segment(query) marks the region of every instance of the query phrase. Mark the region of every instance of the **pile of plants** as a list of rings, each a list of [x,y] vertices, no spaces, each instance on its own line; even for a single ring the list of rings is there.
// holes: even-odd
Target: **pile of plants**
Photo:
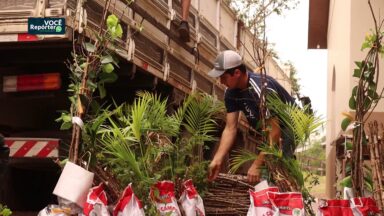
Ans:
[[[181,182],[191,178],[202,196],[207,189],[207,170],[208,162],[203,157],[203,152],[208,148],[208,144],[217,141],[217,125],[215,120],[220,116],[223,106],[221,102],[206,94],[196,93],[188,96],[182,104],[172,113],[168,112],[167,99],[155,94],[147,92],[139,92],[133,104],[122,104],[113,109],[101,109],[93,120],[85,124],[83,132],[83,151],[85,156],[90,156],[91,167],[102,167],[118,182],[116,188],[120,193],[127,184],[132,183],[135,193],[144,203],[146,210],[149,214],[156,212],[154,205],[148,198],[150,189],[157,181],[170,180],[175,183],[176,193],[180,195]]]

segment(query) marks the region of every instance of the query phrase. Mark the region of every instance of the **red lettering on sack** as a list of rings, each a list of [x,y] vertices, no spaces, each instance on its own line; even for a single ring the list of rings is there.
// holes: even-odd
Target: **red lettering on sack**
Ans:
[[[169,205],[167,206],[162,206],[160,207],[160,211],[172,211],[177,209],[173,206]]]

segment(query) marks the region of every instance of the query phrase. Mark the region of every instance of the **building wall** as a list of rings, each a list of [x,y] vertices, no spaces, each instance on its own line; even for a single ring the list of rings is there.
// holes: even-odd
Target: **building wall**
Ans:
[[[353,16],[351,16],[352,23],[351,38],[351,50],[350,71],[353,71],[356,67],[354,62],[363,60],[368,52],[368,49],[364,50],[364,52],[361,51],[361,46],[363,42],[366,35],[371,32],[374,28],[374,21],[371,14],[367,1],[352,1],[352,12]],[[380,18],[383,19],[384,1],[380,0],[371,0],[373,8],[377,21],[380,22]],[[379,105],[375,108],[375,112],[384,112],[384,102],[382,99]],[[384,74],[381,73],[380,83],[379,81],[378,89],[383,89],[383,78]],[[383,58],[380,57],[380,69],[384,68]],[[352,87],[357,85],[355,78],[351,82]]]
[[[327,88],[327,121],[326,156],[327,160],[326,173],[326,194],[329,199],[335,196],[335,190],[332,188],[335,181],[335,147],[330,145],[337,136],[340,130],[339,122],[341,122],[341,118],[340,113],[346,109],[348,104],[348,97],[344,96],[349,94],[350,85],[349,84],[350,75],[349,68],[350,32],[351,1],[341,1],[331,0],[330,5],[328,29],[328,65]]]
[[[275,59],[271,58],[270,57],[267,61],[266,66],[267,70],[267,74],[275,78],[279,83],[279,84],[283,86],[288,93],[292,94],[292,84],[288,74],[285,72],[289,72],[290,71],[283,70],[281,66],[279,65]],[[294,95],[292,96],[297,96],[295,95]]]
[[[361,46],[364,40],[366,33],[373,28],[373,23],[367,1],[353,1],[347,0],[341,1],[331,0],[330,4],[328,28],[328,54],[327,99],[327,135],[326,141],[327,145],[326,150],[327,162],[326,194],[328,198],[334,198],[336,194],[334,185],[335,181],[335,147],[330,145],[341,134],[341,122],[344,117],[340,114],[343,112],[350,112],[348,103],[353,87],[357,85],[357,79],[352,77],[353,71],[355,67],[355,61],[360,61],[365,57],[366,53],[361,51]],[[380,7],[382,12],[384,8],[384,2],[377,0],[372,1],[378,16]],[[375,110],[383,113],[384,109],[382,102]]]

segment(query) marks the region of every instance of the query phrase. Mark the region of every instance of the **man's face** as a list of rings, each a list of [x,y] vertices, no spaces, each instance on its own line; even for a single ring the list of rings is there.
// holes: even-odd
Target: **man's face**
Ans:
[[[239,77],[239,70],[236,70],[233,74],[233,75],[230,74],[225,72],[224,74],[220,76],[220,83],[226,86],[230,89],[232,89],[237,88]]]

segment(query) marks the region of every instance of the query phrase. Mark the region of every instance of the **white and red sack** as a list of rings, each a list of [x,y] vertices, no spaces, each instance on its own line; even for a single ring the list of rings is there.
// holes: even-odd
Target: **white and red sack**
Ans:
[[[363,197],[361,198],[353,198],[349,200],[321,200],[319,203],[319,216],[345,215],[346,216],[363,216],[378,215],[380,212],[375,202],[372,198]]]
[[[113,216],[145,216],[142,204],[138,198],[137,198],[133,192],[131,184],[129,184],[124,190],[124,191],[121,197],[115,207],[113,212]]]
[[[369,216],[379,214],[380,212],[377,206],[375,201],[371,198],[367,197],[362,197],[360,198],[354,198],[350,199],[351,203],[352,210],[355,216]]]
[[[274,212],[274,215],[279,216],[304,216],[305,214],[303,198],[301,193],[297,192],[283,192],[285,193],[274,192],[268,191],[267,194],[269,199],[272,204]]]
[[[88,193],[86,202],[84,205],[83,210],[83,214],[86,216],[110,216],[107,206],[107,197],[105,192],[103,188],[103,183],[98,184],[100,185],[94,187],[90,189],[89,193]]]
[[[319,209],[318,216],[354,216],[349,200],[320,200],[319,205]]]
[[[171,181],[160,181],[153,186],[150,191],[150,195],[151,199],[155,202],[157,209],[161,216],[181,216],[181,213],[178,206],[177,201],[175,197],[174,187],[174,183]]]
[[[181,195],[179,200],[181,204],[185,214],[185,216],[205,216],[205,211],[203,201],[202,199],[195,188],[191,179],[189,179],[183,183],[183,187],[184,191]]]
[[[249,190],[250,198],[250,203],[251,201],[250,207],[247,213],[247,216],[270,216],[274,215],[274,212],[272,204],[269,198],[267,193],[270,192],[278,192],[278,188],[276,187],[270,187],[259,191],[255,191]]]

